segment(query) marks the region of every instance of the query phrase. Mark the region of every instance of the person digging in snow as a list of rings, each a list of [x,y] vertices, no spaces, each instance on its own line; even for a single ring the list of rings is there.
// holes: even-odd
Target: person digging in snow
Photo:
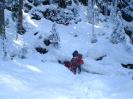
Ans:
[[[82,54],[81,54],[76,50],[75,50],[72,55],[74,56],[72,57],[71,61],[65,61],[63,62],[60,60],[57,61],[61,64],[62,64],[75,74],[78,72],[80,75],[81,71],[81,65],[85,63],[84,62],[82,58]]]
[[[81,54],[76,50],[75,50],[72,55],[73,55],[73,57],[70,62],[71,63],[70,68],[70,69],[75,75],[77,72],[77,70],[80,75],[81,71],[81,65],[85,63],[84,62],[82,58],[82,54]]]

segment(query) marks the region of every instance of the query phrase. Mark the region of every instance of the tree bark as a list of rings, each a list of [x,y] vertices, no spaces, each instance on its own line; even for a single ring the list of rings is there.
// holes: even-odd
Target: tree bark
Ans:
[[[1,0],[0,3],[0,35],[2,40],[3,52],[5,57],[6,55],[5,42],[6,37],[5,32],[5,23],[4,10],[4,2],[5,4],[4,0]]]
[[[3,3],[4,5],[4,0],[1,0],[0,3],[1,4],[0,7],[0,35],[3,36],[5,35],[5,25],[4,22],[5,24],[4,19],[5,21],[4,16],[4,8]]]
[[[17,17],[18,20],[17,25],[17,33],[22,34],[26,31],[24,29],[23,26],[23,11],[22,13],[23,5],[23,0],[19,0],[18,14]],[[18,34],[16,38],[17,40],[18,36]]]

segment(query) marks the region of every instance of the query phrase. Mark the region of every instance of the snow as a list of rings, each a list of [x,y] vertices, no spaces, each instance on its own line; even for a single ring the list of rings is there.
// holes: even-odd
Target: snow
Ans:
[[[133,59],[132,50],[128,52],[124,44],[113,44],[109,42],[109,37],[112,31],[112,27],[107,27],[102,23],[95,26],[95,32],[98,37],[98,42],[94,44],[90,43],[91,25],[86,22],[86,20],[82,21],[77,24],[73,24],[66,26],[57,24],[57,30],[61,38],[60,47],[57,49],[52,46],[48,47],[43,44],[43,39],[49,36],[53,23],[45,19],[41,19],[40,21],[30,20],[30,14],[24,14],[25,20],[24,24],[27,29],[27,33],[23,36],[19,35],[19,39],[17,41],[15,38],[15,25],[11,21],[7,30],[7,34],[8,40],[7,45],[8,54],[11,55],[15,53],[19,53],[24,44],[27,47],[28,53],[25,60],[15,56],[12,61],[9,57],[5,60],[1,59],[0,62],[0,98],[3,99],[63,99],[132,99],[133,95],[133,81],[132,79],[133,75],[133,71],[129,69],[124,68],[120,65],[123,63],[125,64],[128,63],[133,63]],[[84,62],[83,68],[93,72],[100,73],[96,74],[83,72],[80,74],[73,75],[67,68],[62,65],[58,63],[58,60],[70,60],[72,57],[72,51],[77,50],[83,54]],[[49,52],[43,55],[37,53],[34,48],[37,46],[42,46],[48,48]],[[96,61],[97,58],[106,55],[102,60]],[[11,14],[9,12],[5,12],[9,15]],[[38,35],[34,35],[37,31]],[[39,39],[40,35],[43,38]],[[86,9],[84,7],[81,11]],[[77,35],[77,37],[74,36]]]
[[[116,73],[118,74],[112,75],[113,71],[114,72],[113,68],[111,71],[107,70],[106,68],[106,72],[108,71],[111,73],[107,74],[103,72],[104,70],[102,69],[97,71],[100,72],[100,71],[105,74],[104,75],[90,74],[83,72],[79,75],[74,75],[62,65],[56,64],[58,63],[45,62],[45,63],[38,61],[28,59],[20,61],[20,59],[17,59],[13,61],[6,61],[1,65],[0,78],[0,86],[1,88],[0,93],[0,97],[2,97],[2,99],[30,99],[28,98],[37,99],[42,99],[46,98],[51,99],[55,98],[58,99],[71,99],[69,98],[76,99],[89,99],[87,98],[96,99],[115,99],[119,98],[124,99],[131,99],[132,95],[132,86],[133,82],[129,77],[129,75],[116,75],[121,73],[119,72]],[[97,64],[90,61],[95,67],[93,67],[93,68],[102,67]],[[90,67],[90,71],[91,69],[92,67]],[[126,88],[126,93],[125,91]]]

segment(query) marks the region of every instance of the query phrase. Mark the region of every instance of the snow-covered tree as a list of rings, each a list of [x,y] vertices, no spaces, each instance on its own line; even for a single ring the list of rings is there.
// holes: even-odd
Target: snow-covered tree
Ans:
[[[125,41],[125,36],[124,27],[121,17],[121,13],[119,10],[117,17],[117,22],[114,26],[114,30],[112,34],[111,35],[111,39],[110,39],[112,43],[116,44],[121,42]]]
[[[110,18],[113,23],[116,23],[117,21],[117,3],[118,5],[117,0],[113,0],[112,4],[111,2],[110,14]]]
[[[113,44],[117,44],[123,41],[124,41],[125,37],[124,31],[121,25],[119,23],[117,27],[116,26],[112,34],[111,35],[111,41]]]
[[[95,24],[98,24],[99,22],[99,10],[96,4],[94,6],[94,14],[95,20]]]
[[[48,39],[50,40],[51,44],[53,44],[54,47],[57,48],[59,47],[60,38],[58,33],[56,29],[56,25],[55,22],[52,26],[52,30],[50,32],[51,34]]]

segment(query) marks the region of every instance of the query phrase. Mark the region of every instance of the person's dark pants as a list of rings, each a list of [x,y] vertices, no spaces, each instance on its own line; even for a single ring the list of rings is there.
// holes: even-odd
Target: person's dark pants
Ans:
[[[78,72],[79,75],[81,72],[81,65],[79,65],[76,67],[71,69],[71,71],[75,74]]]
[[[72,74],[76,74],[76,69],[78,68],[73,68],[70,70],[74,73]]]
[[[79,65],[77,67],[79,75],[81,72],[81,65]]]

